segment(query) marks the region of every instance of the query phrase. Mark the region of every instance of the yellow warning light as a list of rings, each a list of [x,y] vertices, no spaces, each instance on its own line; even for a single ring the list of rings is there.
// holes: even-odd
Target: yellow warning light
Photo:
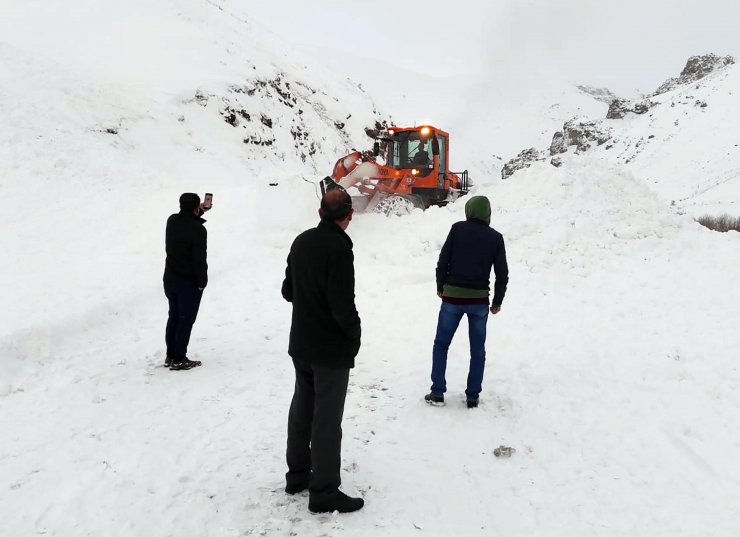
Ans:
[[[411,173],[413,174],[411,175],[417,175],[419,174],[419,170],[417,169],[412,169]]]
[[[393,129],[389,129],[388,132],[390,136],[391,134],[391,136],[395,134],[395,130]]]
[[[428,127],[422,127],[421,131],[420,131],[423,136],[426,136],[430,134],[430,128]]]

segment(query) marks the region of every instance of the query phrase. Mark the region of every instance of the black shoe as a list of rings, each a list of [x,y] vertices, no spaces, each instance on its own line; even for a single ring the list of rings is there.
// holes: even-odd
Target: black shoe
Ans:
[[[469,399],[466,401],[467,407],[468,408],[477,408],[478,406],[479,400],[477,399],[473,400]]]
[[[169,368],[172,364],[173,360],[171,356],[166,356],[165,363],[164,361],[164,366],[165,368]]]
[[[432,404],[443,404],[444,402],[444,395],[437,395],[433,393],[430,392],[429,394],[425,395],[424,399],[427,403]]]
[[[195,361],[185,358],[184,360],[175,362],[173,361],[170,366],[170,370],[186,370],[194,368],[202,365],[200,361]]]
[[[290,495],[298,494],[308,488],[311,477],[311,470],[297,471],[289,471],[285,475],[285,492]]]
[[[316,513],[334,512],[345,513],[357,511],[364,506],[364,500],[361,498],[353,498],[338,490],[336,493],[325,495],[319,495],[310,497],[308,507],[311,512]]]
[[[295,482],[291,483],[287,483],[285,488],[285,492],[290,495],[294,495],[299,493],[307,489],[308,489],[308,482]]]

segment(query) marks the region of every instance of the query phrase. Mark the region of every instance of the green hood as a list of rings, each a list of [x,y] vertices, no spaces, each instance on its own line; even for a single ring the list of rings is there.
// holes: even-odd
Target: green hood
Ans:
[[[487,197],[483,196],[475,196],[468,200],[465,206],[465,211],[466,219],[476,219],[484,222],[490,226],[491,208],[490,203]]]

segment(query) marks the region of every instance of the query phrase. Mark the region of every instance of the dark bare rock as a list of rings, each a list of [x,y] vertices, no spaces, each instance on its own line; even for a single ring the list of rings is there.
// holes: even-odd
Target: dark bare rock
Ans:
[[[528,168],[535,162],[545,160],[546,156],[544,152],[539,151],[535,148],[530,148],[521,152],[514,158],[507,162],[503,167],[501,173],[502,175],[502,179],[506,179],[512,175],[517,171]]]
[[[591,148],[594,144],[601,145],[611,139],[612,135],[610,129],[595,121],[583,121],[576,119],[572,119],[565,123],[561,132],[556,132],[553,136],[549,151],[552,156],[567,152],[569,148],[575,146],[577,154],[583,152]]]
[[[629,113],[633,113],[639,115],[645,113],[658,104],[649,100],[631,101],[623,99],[616,99],[611,102],[607,115],[607,119],[622,119]]]
[[[734,57],[728,55],[723,57],[713,54],[705,54],[707,55],[694,56],[689,58],[686,65],[678,78],[672,78],[663,83],[652,95],[659,95],[667,92],[681,85],[689,84],[697,81],[705,77],[715,71],[726,67],[735,63]]]

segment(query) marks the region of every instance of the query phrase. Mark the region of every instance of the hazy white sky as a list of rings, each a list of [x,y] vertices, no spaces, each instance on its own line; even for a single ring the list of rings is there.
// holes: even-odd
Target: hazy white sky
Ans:
[[[589,0],[432,0],[418,1],[378,0],[367,2],[344,0],[284,0],[269,2],[250,2],[249,10],[253,17],[287,39],[298,44],[323,47],[326,51],[377,58],[393,64],[427,73],[451,74],[487,71],[493,78],[515,66],[516,70],[553,70],[564,74],[575,82],[608,87],[618,92],[651,91],[667,78],[678,74],[690,55],[709,53],[740,55],[740,2],[733,0],[624,0],[620,2]]]

